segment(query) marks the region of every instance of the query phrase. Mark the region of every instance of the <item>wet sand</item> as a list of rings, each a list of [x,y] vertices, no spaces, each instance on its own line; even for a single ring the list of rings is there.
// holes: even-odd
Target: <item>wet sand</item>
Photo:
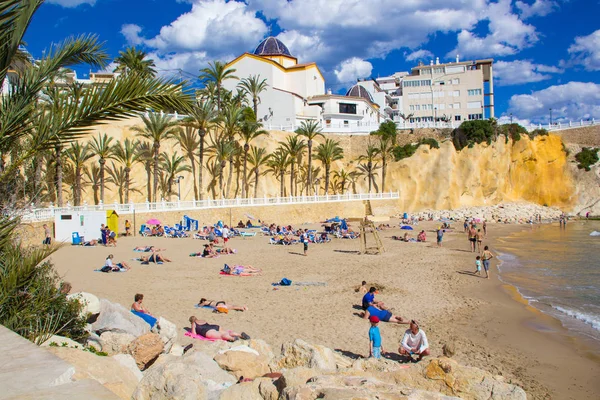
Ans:
[[[359,356],[368,354],[368,323],[359,317],[356,307],[362,298],[354,290],[362,280],[381,288],[377,298],[390,306],[396,315],[419,319],[430,340],[433,356],[442,355],[442,344],[450,340],[457,341],[457,361],[485,369],[525,388],[531,398],[579,399],[596,397],[600,390],[600,361],[595,359],[552,318],[535,311],[497,278],[495,263],[491,280],[486,280],[463,272],[474,270],[474,258],[460,224],[459,229],[445,235],[443,248],[436,248],[433,221],[418,225],[411,234],[415,237],[420,229],[426,229],[429,241],[425,243],[406,243],[392,240],[390,236],[405,234],[396,227],[379,233],[387,251],[382,255],[357,255],[359,240],[333,239],[331,243],[310,245],[308,257],[302,256],[302,245],[274,246],[268,244],[268,237],[234,238],[229,246],[237,249],[237,254],[211,259],[189,257],[189,253],[200,251],[205,241],[189,239],[141,238],[121,238],[117,248],[87,248],[66,246],[51,257],[59,273],[72,284],[74,291],[87,291],[129,307],[135,293],[144,293],[146,306],[155,314],[163,316],[178,325],[182,344],[191,342],[183,333],[191,315],[265,340],[276,349],[284,342],[299,338]],[[138,245],[152,245],[168,249],[162,254],[172,259],[172,263],[145,266],[131,259],[145,253],[136,253],[131,250]],[[210,310],[193,308],[201,297],[249,306],[249,311],[214,315]],[[252,277],[234,277],[218,275],[224,263],[250,265],[263,269],[263,275]],[[384,348],[395,352],[407,325],[381,324]],[[111,252],[117,261],[126,260],[132,267],[131,272],[107,274],[94,272]],[[495,237],[506,235],[522,226],[489,224],[490,235],[484,243],[493,248]],[[326,286],[308,286],[274,287],[270,284],[285,277],[295,282],[324,282]],[[304,225],[309,228],[319,225]]]

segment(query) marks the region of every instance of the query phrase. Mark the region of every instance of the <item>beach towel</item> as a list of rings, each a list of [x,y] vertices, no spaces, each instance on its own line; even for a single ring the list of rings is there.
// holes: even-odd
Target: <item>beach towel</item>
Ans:
[[[117,270],[110,271],[111,273],[114,272],[127,272],[128,270],[124,268],[123,268],[116,271]],[[94,272],[105,272],[101,270],[103,269],[95,269]]]
[[[216,308],[212,306],[201,306],[197,304],[195,304],[194,307],[197,308],[207,308],[213,310],[217,309]]]
[[[223,271],[220,271],[219,275],[230,276],[244,276],[244,277],[248,276],[252,276],[254,274],[247,273],[243,273],[237,274],[227,273]]]
[[[134,310],[130,310],[133,314],[141,318],[147,323],[149,324],[151,328],[153,328],[157,321],[157,318],[154,317],[148,314],[139,312]]]
[[[203,336],[195,334],[189,331],[187,331],[184,335],[191,338],[211,342],[220,341],[224,339],[213,339],[207,338]]]

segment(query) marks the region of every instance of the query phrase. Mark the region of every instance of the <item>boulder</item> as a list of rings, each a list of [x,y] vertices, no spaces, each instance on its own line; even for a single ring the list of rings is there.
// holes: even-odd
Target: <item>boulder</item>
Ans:
[[[305,385],[310,379],[320,374],[319,371],[305,367],[296,367],[298,368],[287,369],[282,371],[282,375],[276,383],[280,391],[286,388]]]
[[[223,351],[222,353],[217,355],[214,359],[221,368],[232,373],[238,378],[242,377],[251,379],[259,377],[270,372],[267,359],[259,354],[257,351],[245,346],[238,346],[231,349]]]
[[[453,357],[456,353],[456,342],[452,341],[445,343],[442,348],[444,356],[448,357],[449,358]]]
[[[219,397],[219,400],[278,400],[279,394],[271,379],[269,378],[259,378],[250,382],[246,382],[234,385],[223,391]]]
[[[177,326],[171,322],[160,316],[157,323],[157,327],[158,333],[162,340],[164,344],[164,352],[168,353],[175,342],[177,338]]]
[[[247,342],[249,347],[255,350],[262,356],[263,356],[270,362],[274,357],[275,356],[271,348],[264,340],[256,339],[252,339]]]
[[[100,337],[93,332],[90,332],[88,337],[86,341],[86,346],[89,347],[93,347],[98,351],[103,351],[102,347],[102,343]]]
[[[143,371],[152,364],[163,351],[164,344],[160,336],[154,333],[148,333],[137,338],[127,346],[127,353],[133,356],[139,369]]]
[[[377,373],[382,372],[391,372],[408,367],[406,365],[398,363],[398,362],[383,358],[379,359],[371,358],[362,358],[355,361],[354,362],[351,367],[353,370],[360,371]]]
[[[317,345],[312,345],[300,339],[297,339],[293,342],[289,342],[282,345],[281,355],[275,358],[271,361],[270,366],[273,371],[278,371],[284,368],[306,367],[320,369],[318,370],[329,371],[336,370],[337,366],[336,357],[333,350],[323,346]]]
[[[216,398],[225,389],[237,382],[233,376],[220,369],[216,362],[203,353],[191,351],[180,357],[166,355],[170,360],[147,371],[134,393],[132,399],[137,400],[197,399]]]
[[[71,379],[75,381],[89,379],[97,381],[109,390],[116,394],[120,399],[130,399],[138,384],[138,380],[132,372],[117,361],[110,357],[98,356],[89,352],[76,349],[57,347],[49,347],[48,350],[60,358],[72,365],[75,369],[75,373]]]
[[[136,337],[128,333],[114,332],[109,331],[103,332],[100,336],[100,340],[102,351],[106,352],[110,356],[122,353],[126,353],[128,345],[136,339]]]
[[[139,369],[134,358],[128,354],[117,354],[111,357],[111,358],[117,361],[123,366],[128,369],[132,372],[139,382],[143,378],[143,374]]]
[[[168,354],[176,356],[182,356],[184,353],[184,347],[178,344],[173,344]]]
[[[94,315],[100,313],[101,309],[101,303],[97,296],[90,293],[82,292],[70,294],[66,296],[69,300],[74,299],[78,300],[83,306],[81,313],[81,315],[87,316],[89,314]]]
[[[69,338],[64,337],[56,335],[52,335],[52,336],[40,345],[43,347],[49,347],[52,343],[52,346],[57,347],[66,347],[70,348],[83,349],[83,345]]]
[[[136,337],[140,336],[150,331],[150,326],[143,320],[132,313],[120,304],[113,303],[103,298],[100,302],[100,313],[97,320],[92,325],[92,329],[96,332],[101,333],[105,331],[115,331],[124,333],[128,333]]]

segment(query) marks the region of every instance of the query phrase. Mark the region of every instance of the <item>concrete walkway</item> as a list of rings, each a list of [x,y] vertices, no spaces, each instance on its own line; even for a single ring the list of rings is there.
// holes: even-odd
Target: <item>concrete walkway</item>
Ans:
[[[75,368],[44,349],[37,346],[1,325],[0,326],[0,399],[91,399],[114,400],[119,398],[95,380],[87,380],[73,381],[72,378],[75,373]]]

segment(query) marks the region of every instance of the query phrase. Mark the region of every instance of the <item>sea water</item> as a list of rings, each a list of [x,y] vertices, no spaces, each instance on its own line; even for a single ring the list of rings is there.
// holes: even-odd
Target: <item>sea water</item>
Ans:
[[[499,240],[496,249],[499,253],[498,257],[501,262],[499,266],[501,279],[507,283],[516,286],[521,294],[530,304],[543,312],[558,318],[564,326],[573,334],[585,338],[587,342],[591,342],[597,352],[600,348],[600,236],[589,236],[593,231],[600,231],[600,221],[570,221],[564,229],[557,225],[537,225]]]

